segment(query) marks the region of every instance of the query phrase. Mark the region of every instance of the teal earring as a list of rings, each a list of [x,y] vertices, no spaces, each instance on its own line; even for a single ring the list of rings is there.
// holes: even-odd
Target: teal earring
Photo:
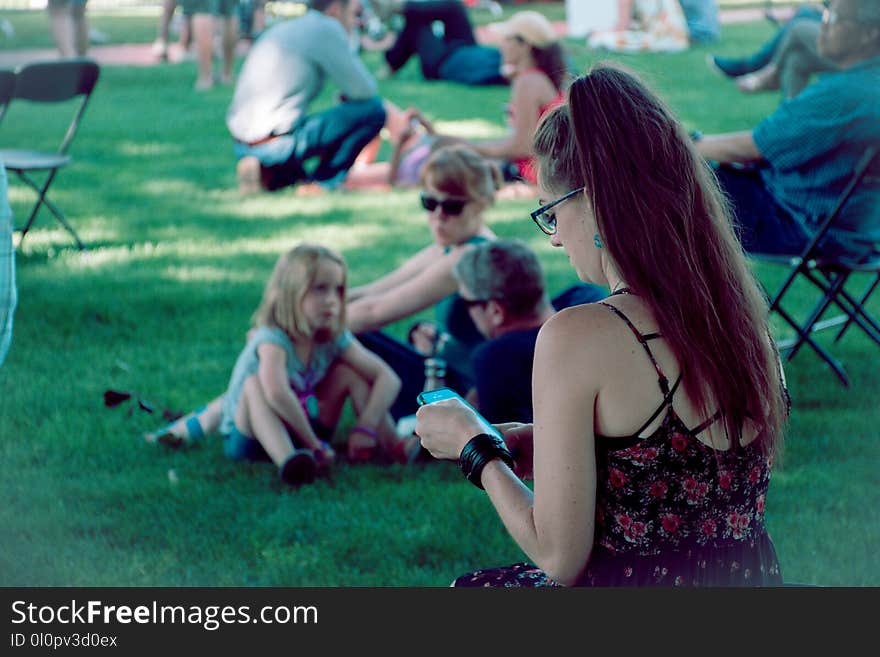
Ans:
[[[603,246],[600,237],[598,233],[597,233],[595,234],[594,235],[594,244],[597,249],[599,249],[603,248]]]

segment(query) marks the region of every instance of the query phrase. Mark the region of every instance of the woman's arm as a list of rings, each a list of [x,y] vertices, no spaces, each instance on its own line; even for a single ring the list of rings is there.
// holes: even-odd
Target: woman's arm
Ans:
[[[562,311],[549,320],[541,330],[536,347],[533,377],[534,424],[533,429],[533,499],[528,507],[522,493],[512,494],[512,472],[497,459],[484,470],[482,481],[508,531],[530,558],[555,581],[565,584],[573,584],[585,567],[592,549],[595,509],[596,472],[593,423],[595,402],[598,392],[593,353],[597,342],[585,338],[598,332],[590,320],[596,309],[584,309],[580,312]]]
[[[535,422],[533,429],[534,494],[526,487],[500,459],[493,460],[483,469],[481,481],[508,532],[533,561],[555,581],[565,584],[573,584],[585,567],[592,549],[595,508],[596,472],[593,429],[594,407],[598,390],[597,368],[593,366],[598,350],[609,348],[599,340],[593,340],[591,330],[598,330],[595,309],[582,307],[559,312],[541,328],[536,348],[533,379]],[[482,431],[470,410],[453,400],[421,407],[417,413],[419,422],[416,430],[426,448],[437,458],[456,459],[469,439]]]
[[[259,358],[259,367],[257,375],[267,402],[272,409],[309,449],[322,449],[321,441],[315,434],[299,400],[291,388],[287,374],[286,352],[278,345],[266,342],[259,345],[257,351]]]
[[[478,153],[487,158],[512,160],[529,157],[531,153],[531,143],[534,131],[539,119],[542,94],[546,92],[544,75],[528,74],[515,77],[512,84],[510,108],[513,119],[509,134],[505,138],[491,141],[475,142],[471,144]]]
[[[454,253],[442,254],[432,262],[419,271],[411,272],[408,277],[397,284],[382,291],[362,296],[348,304],[346,313],[348,326],[353,333],[375,330],[400,319],[407,317],[433,305],[457,290],[457,284],[452,274],[452,268],[458,256]]]
[[[396,399],[401,387],[401,380],[393,370],[380,358],[368,350],[355,339],[341,355],[341,359],[370,383],[370,391],[366,403],[358,415],[358,425],[375,430],[389,410]]]
[[[381,277],[370,283],[349,288],[346,299],[349,303],[364,297],[382,293],[394,288],[428,266],[435,260],[442,255],[440,248],[435,245],[431,245],[422,249],[393,271]]]

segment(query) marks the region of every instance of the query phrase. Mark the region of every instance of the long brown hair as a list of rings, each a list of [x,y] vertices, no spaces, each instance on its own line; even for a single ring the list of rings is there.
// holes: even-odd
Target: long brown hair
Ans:
[[[541,181],[548,190],[561,193],[583,186],[591,200],[602,242],[632,292],[648,303],[663,335],[682,368],[684,389],[704,416],[713,413],[716,402],[720,408],[732,451],[739,446],[745,421],[751,418],[759,428],[759,440],[767,453],[776,453],[780,445],[787,407],[775,350],[768,336],[767,305],[735,235],[728,208],[710,168],[695,151],[685,131],[666,106],[631,73],[603,63],[571,84],[568,103],[551,111],[540,124],[534,139]]]
[[[566,84],[570,78],[569,69],[565,53],[561,45],[557,42],[542,48],[535,46],[531,46],[531,54],[537,68],[540,70],[550,79],[557,91],[562,91]]]

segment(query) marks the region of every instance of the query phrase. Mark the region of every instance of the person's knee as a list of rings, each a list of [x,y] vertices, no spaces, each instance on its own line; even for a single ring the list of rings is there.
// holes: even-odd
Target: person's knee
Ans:
[[[325,379],[331,388],[349,394],[362,382],[362,378],[354,368],[344,363],[335,363],[328,372]]]
[[[815,50],[818,46],[818,39],[821,28],[815,21],[809,20],[800,20],[791,25],[789,32],[789,36],[792,41],[803,47],[805,46]]]
[[[387,114],[385,106],[381,98],[376,97],[366,100],[358,101],[362,115],[361,124],[373,128],[378,132],[384,125],[386,120]]]
[[[264,399],[264,391],[256,373],[244,379],[242,390],[242,400],[246,402],[256,399]]]

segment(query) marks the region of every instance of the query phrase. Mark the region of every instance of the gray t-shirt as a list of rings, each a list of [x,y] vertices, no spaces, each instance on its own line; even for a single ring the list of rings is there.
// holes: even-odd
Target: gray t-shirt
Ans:
[[[307,110],[309,105],[321,91],[327,78],[332,79],[346,97],[352,100],[362,100],[374,97],[378,92],[376,81],[356,54],[351,51],[347,34],[339,21],[315,10],[310,10],[301,17],[278,23],[268,29],[256,40],[246,58],[239,74],[232,102],[226,117],[227,126],[234,139],[249,143],[274,135],[288,134]]]
[[[245,380],[258,371],[259,365],[258,347],[267,342],[277,345],[285,351],[287,372],[289,382],[295,393],[301,395],[312,394],[316,385],[323,379],[332,363],[354,341],[350,331],[344,330],[335,340],[325,343],[315,343],[309,365],[303,364],[295,352],[293,344],[287,334],[279,328],[262,326],[256,329],[235,363],[228,387],[223,399],[220,431],[224,434],[230,433],[234,426],[234,420]]]

